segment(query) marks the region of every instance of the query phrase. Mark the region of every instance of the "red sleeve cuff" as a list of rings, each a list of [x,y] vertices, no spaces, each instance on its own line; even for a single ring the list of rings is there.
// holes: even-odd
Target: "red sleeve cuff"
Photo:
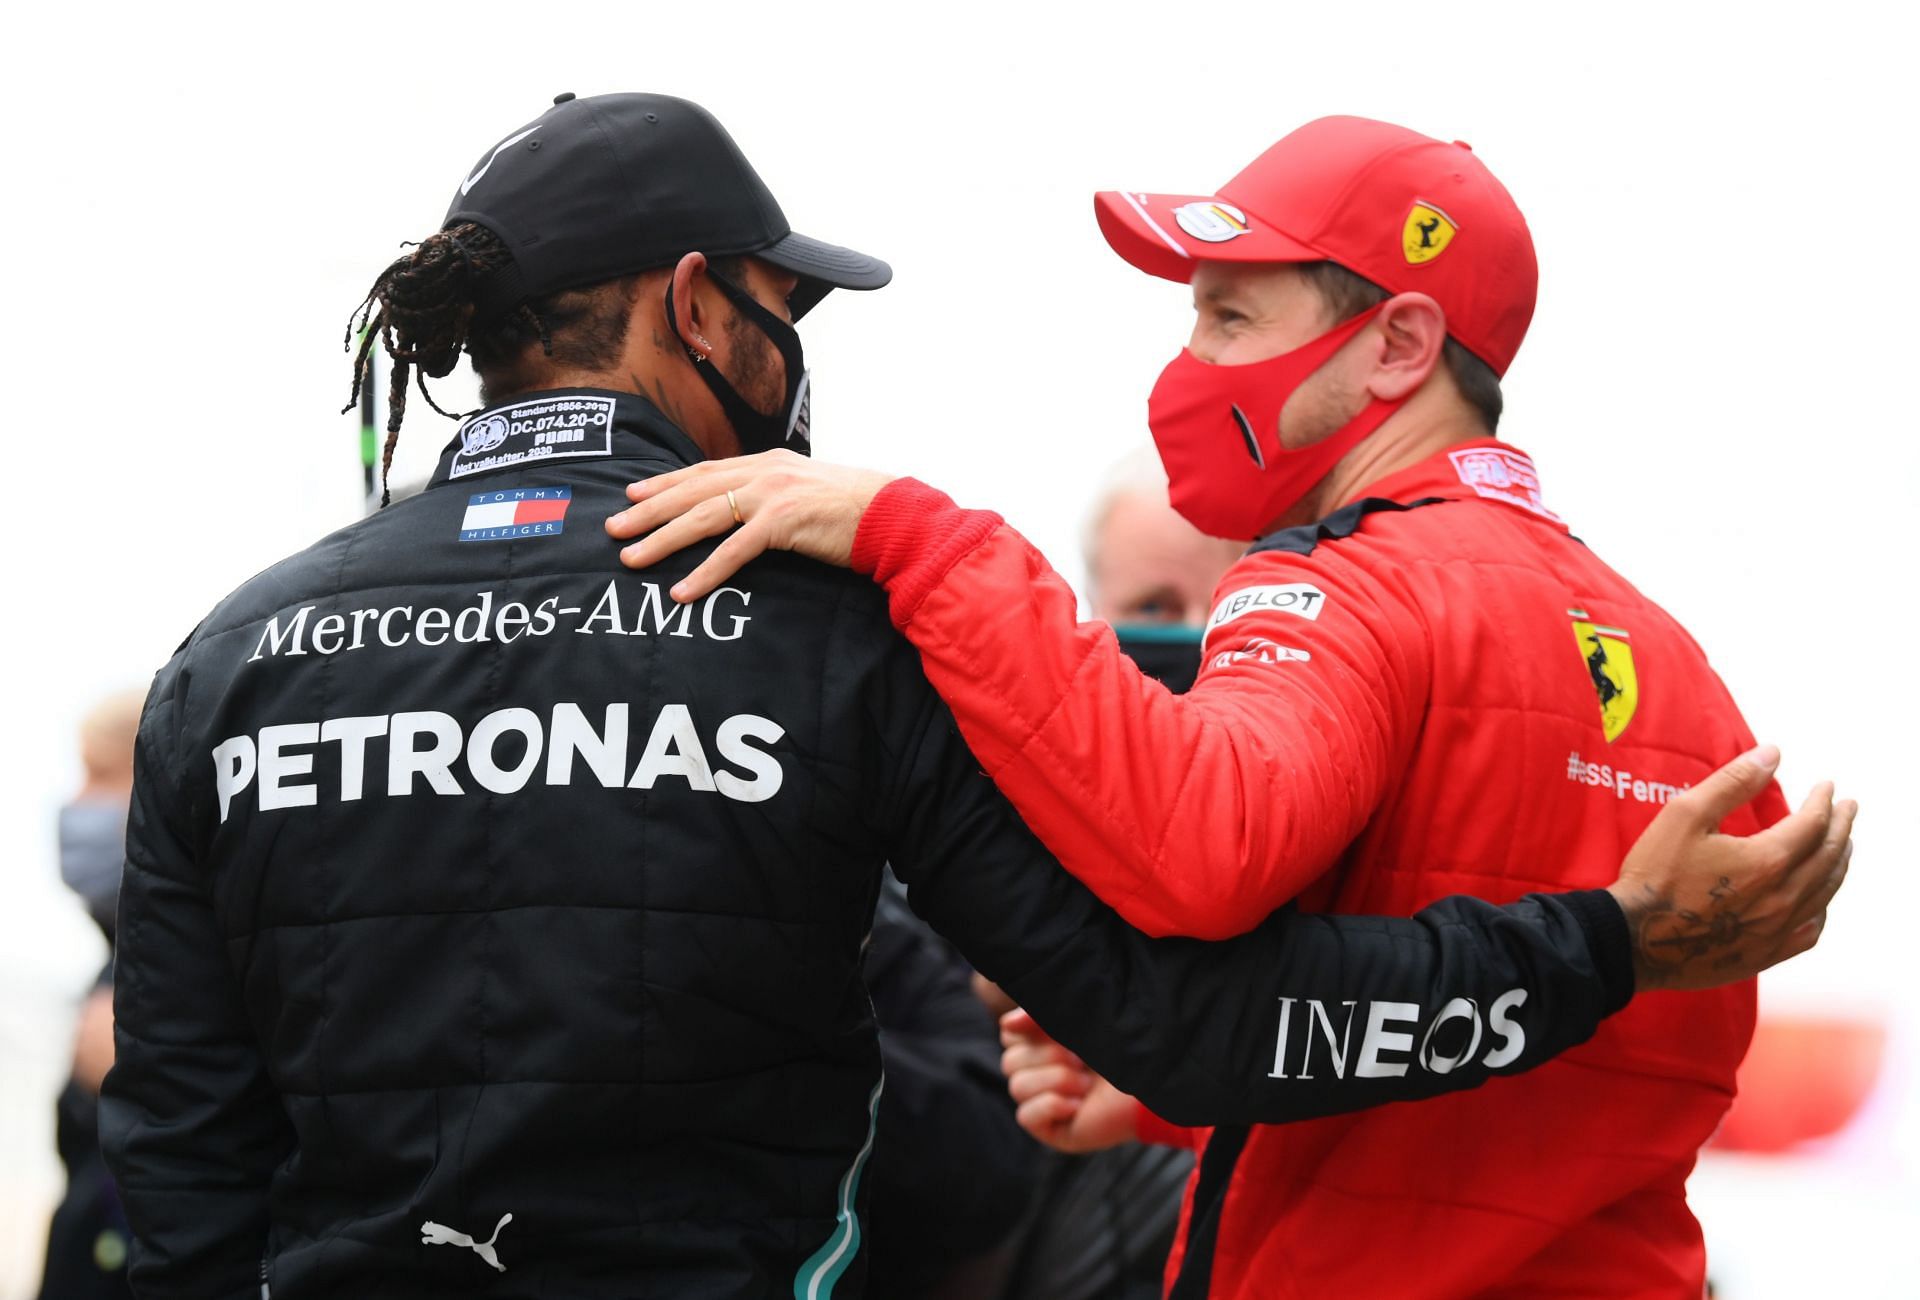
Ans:
[[[1004,520],[992,511],[960,509],[946,494],[916,479],[903,477],[888,484],[868,505],[858,526],[851,553],[851,568],[872,577],[888,591],[892,618],[897,627],[905,628],[920,605],[957,561],[983,542]]]
[[[1136,1102],[1135,1111],[1135,1130],[1137,1139],[1144,1143],[1186,1149],[1194,1149],[1196,1130],[1172,1124],[1161,1118],[1144,1105]]]

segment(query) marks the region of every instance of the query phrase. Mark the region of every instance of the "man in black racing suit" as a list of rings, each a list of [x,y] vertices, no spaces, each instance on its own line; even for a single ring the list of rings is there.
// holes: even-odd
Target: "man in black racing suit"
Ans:
[[[787,323],[831,287],[878,287],[885,265],[795,236],[730,140],[694,105],[651,95],[563,101],[481,159],[442,231],[392,267],[375,291],[396,358],[443,375],[464,347],[480,369],[490,405],[463,422],[426,490],[257,575],[206,617],[156,679],[142,719],[120,924],[116,1067],[106,1083],[101,1128],[135,1234],[134,1290],[152,1297],[858,1296],[864,1292],[864,1185],[882,1073],[859,963],[884,861],[892,861],[918,911],[1091,1066],[1174,1122],[1270,1122],[1420,1098],[1529,1068],[1586,1037],[1633,994],[1636,964],[1624,911],[1605,890],[1533,898],[1504,908],[1452,898],[1406,920],[1278,914],[1253,933],[1220,945],[1140,936],[1056,866],[980,772],[869,582],[805,560],[773,554],[697,604],[676,605],[669,591],[703,549],[641,574],[621,569],[601,525],[632,479],[805,434],[798,343]],[[1279,999],[1405,1003],[1427,1018],[1455,997],[1483,1006],[1522,988],[1501,1064],[1283,1077],[1272,1068]],[[696,167],[707,215],[633,230],[594,205],[644,160],[647,185]],[[566,168],[582,202],[559,203],[551,167]],[[635,205],[658,216],[685,187]]]

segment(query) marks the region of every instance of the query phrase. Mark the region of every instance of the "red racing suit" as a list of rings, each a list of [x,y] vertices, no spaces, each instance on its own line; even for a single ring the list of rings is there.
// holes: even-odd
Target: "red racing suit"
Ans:
[[[966,511],[912,479],[889,485],[866,512],[853,562],[888,587],[893,619],[915,645],[979,761],[1063,865],[1136,925],[1152,932],[1218,938],[1242,932],[1291,899],[1309,910],[1405,914],[1453,892],[1506,902],[1531,891],[1603,886],[1664,801],[1752,745],[1752,736],[1700,648],[1672,618],[1594,556],[1542,502],[1531,461],[1493,439],[1461,444],[1379,482],[1325,521],[1266,537],[1221,580],[1196,687],[1179,697],[1134,670],[1103,623],[1075,624],[1074,596],[1034,549],[990,512]],[[1434,1100],[1282,1126],[1194,1133],[1203,1150],[1167,1275],[1176,1296],[1700,1296],[1705,1246],[1683,1193],[1696,1153],[1729,1106],[1756,1009],[1752,982],[1710,992],[1643,994],[1581,1047],[1531,1073]],[[1281,998],[1271,1023],[1247,1027],[1274,1043],[1274,1077],[1438,1069],[1502,1049],[1497,1007],[1404,1008],[1404,1019]],[[1726,827],[1747,834],[1787,811],[1774,786]]]

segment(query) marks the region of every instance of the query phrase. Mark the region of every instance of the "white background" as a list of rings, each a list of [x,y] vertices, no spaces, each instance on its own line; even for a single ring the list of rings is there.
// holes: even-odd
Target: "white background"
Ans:
[[[1091,220],[1090,192],[1111,187],[1206,191],[1299,122],[1333,111],[1381,117],[1473,144],[1528,212],[1543,269],[1536,324],[1507,382],[1507,436],[1537,456],[1549,500],[1600,553],[1680,616],[1709,649],[1761,736],[1784,745],[1789,796],[1828,774],[1865,802],[1855,874],[1819,952],[1767,981],[1770,1004],[1893,1017],[1895,1053],[1867,1121],[1827,1151],[1758,1168],[1721,1160],[1696,1189],[1727,1295],[1910,1294],[1920,1142],[1912,994],[1914,697],[1915,309],[1920,246],[1911,26],[1885,6],[1369,4],[789,5],[720,4],[88,6],[11,15],[5,56],[7,490],[9,720],[0,771],[0,1292],[29,1285],[44,1204],[58,1186],[45,1128],[74,1000],[99,956],[88,925],[57,883],[52,815],[77,781],[73,729],[92,698],[148,677],[217,597],[262,566],[354,516],[361,498],[341,325],[399,241],[435,230],[453,187],[478,158],[562,91],[659,90],[699,99],[729,125],[801,231],[889,257],[898,279],[880,295],[836,294],[805,322],[821,454],[920,475],[1008,515],[1071,574],[1085,497],[1109,460],[1143,437],[1144,394],[1187,333],[1185,289],[1140,277],[1107,252]],[[396,479],[421,475],[450,430],[420,403],[403,436]]]

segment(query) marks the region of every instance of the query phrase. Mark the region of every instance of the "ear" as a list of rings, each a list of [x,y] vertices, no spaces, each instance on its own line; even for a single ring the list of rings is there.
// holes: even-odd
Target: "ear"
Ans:
[[[702,313],[695,290],[706,277],[707,260],[703,253],[696,251],[685,254],[673,269],[671,281],[674,319],[669,323],[679,339],[703,358],[711,358],[714,346],[702,333]]]
[[[1383,305],[1372,329],[1378,341],[1378,353],[1366,388],[1375,399],[1390,401],[1406,397],[1422,386],[1440,361],[1446,337],[1445,315],[1437,302],[1426,294],[1412,292],[1396,295]]]

